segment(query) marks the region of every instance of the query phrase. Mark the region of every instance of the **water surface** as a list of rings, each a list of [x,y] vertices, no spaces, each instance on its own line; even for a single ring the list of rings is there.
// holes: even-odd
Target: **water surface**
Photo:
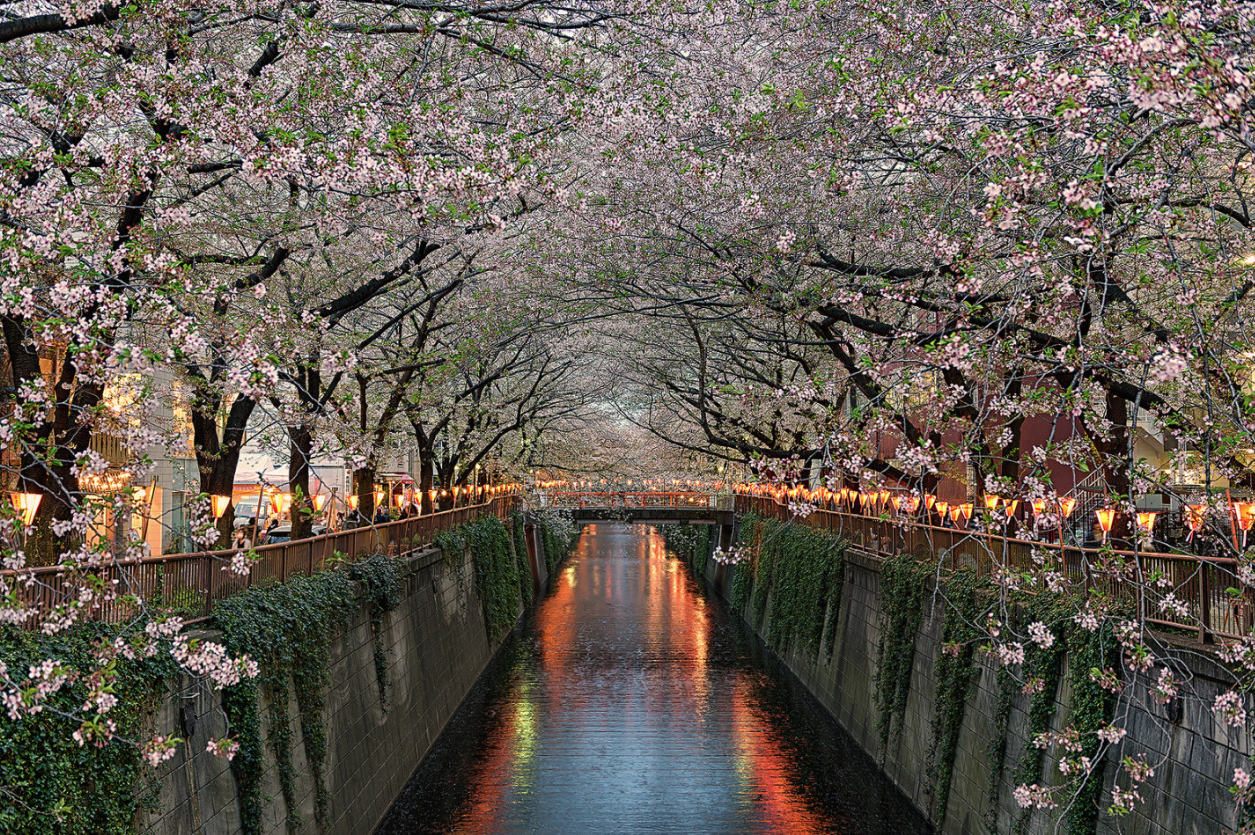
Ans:
[[[503,648],[445,730],[379,828],[378,835],[530,833],[756,833],[896,835],[931,832],[922,818],[792,676],[764,652],[756,638],[705,596],[683,563],[667,554],[660,536],[643,526],[590,524],[546,597]]]

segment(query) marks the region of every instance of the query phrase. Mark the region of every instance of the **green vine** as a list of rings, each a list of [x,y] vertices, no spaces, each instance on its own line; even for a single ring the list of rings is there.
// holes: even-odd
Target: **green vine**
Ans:
[[[754,576],[750,604],[753,616],[753,624],[760,629],[764,626],[768,602],[773,580],[773,571],[776,553],[774,549],[759,547],[754,564]],[[760,542],[768,538],[768,532],[778,524],[770,520],[762,520],[759,526],[762,538]]]
[[[826,658],[831,659],[834,652],[839,626],[839,617],[844,584],[845,570],[844,547],[837,554],[828,576],[828,597],[826,609],[824,652]]]
[[[1059,693],[1059,680],[1063,675],[1064,640],[1056,640],[1049,648],[1032,642],[1024,650],[1023,674],[1025,687],[1029,689],[1028,727],[1024,737],[1024,750],[1014,771],[1017,784],[1034,784],[1042,779],[1042,767],[1045,761],[1045,749],[1033,745],[1033,740],[1041,733],[1049,732],[1055,709],[1055,693]],[[1060,625],[1067,612],[1058,606],[1059,599],[1040,596],[1033,600],[1024,616],[1026,623],[1042,620],[1053,633],[1060,634]],[[1015,821],[1012,832],[1026,832],[1033,809],[1026,809]]]
[[[989,761],[991,765],[987,789],[988,803],[985,819],[987,827],[992,831],[996,828],[1000,784],[1004,773],[1007,747],[1007,734],[1016,686],[1015,677],[1007,666],[999,664],[996,674],[996,682],[998,689],[998,696],[993,717],[994,732],[987,751]]]
[[[382,554],[377,554],[349,565],[348,571],[350,578],[359,584],[361,598],[370,616],[373,640],[373,658],[381,706],[385,712],[391,707],[387,655],[383,640],[383,631],[386,615],[399,607],[404,587],[401,562]]]
[[[779,649],[793,648],[817,659],[822,643],[830,655],[835,643],[837,617],[844,580],[844,540],[805,526],[748,516],[742,518],[739,543],[756,552],[753,564],[738,566],[733,579],[733,607],[742,612],[748,596],[755,624],[761,628],[770,606],[770,641]],[[830,637],[823,641],[826,631]]]
[[[668,549],[692,566],[694,572],[699,578],[704,576],[712,545],[710,534],[711,530],[709,525],[692,525],[687,522],[677,525],[660,526]]]
[[[843,576],[844,541],[810,528],[794,524],[768,523],[763,532],[762,551],[774,551],[770,617],[772,643],[781,648],[797,648],[813,658],[817,658],[825,625],[825,611],[835,576]]]
[[[490,640],[496,642],[512,628],[519,615],[521,600],[520,578],[511,536],[500,519],[490,516],[462,526],[460,530],[471,553],[475,569],[476,591],[482,603]]]
[[[1015,774],[1016,784],[1031,784],[1041,781],[1047,752],[1033,744],[1038,735],[1049,732],[1056,712],[1056,695],[1065,670],[1071,686],[1070,726],[1079,733],[1082,746],[1078,756],[1096,757],[1100,742],[1095,733],[1110,721],[1116,705],[1114,697],[1099,686],[1092,672],[1118,664],[1118,644],[1111,632],[1110,622],[1092,633],[1077,625],[1072,618],[1077,602],[1065,595],[1041,595],[1025,604],[1020,615],[1025,623],[1041,621],[1057,638],[1049,648],[1030,643],[1027,648],[1023,671],[1025,684],[1031,692],[1029,718],[1024,750]],[[1064,830],[1070,835],[1093,835],[1097,828],[1101,775],[1101,768],[1082,778],[1076,797],[1064,814]],[[1017,833],[1026,832],[1031,815],[1031,808],[1018,817],[1012,830]]]
[[[936,826],[940,829],[945,821],[959,736],[974,678],[976,649],[982,633],[977,625],[983,622],[987,608],[989,582],[979,580],[972,571],[962,570],[947,577],[944,584],[944,596],[947,606],[943,627],[943,647],[934,664],[935,688],[930,747],[927,756],[927,772],[930,779],[926,789],[934,804]]]
[[[577,534],[575,531],[559,531],[556,527],[540,522],[541,539],[543,544],[548,577],[553,578],[558,568],[566,557]]]
[[[523,606],[531,606],[534,597],[532,575],[528,559],[524,518],[520,512],[514,510],[511,514],[511,525],[513,546],[520,584]]]
[[[898,729],[900,733],[909,693],[917,633],[921,625],[925,598],[932,575],[930,567],[908,554],[899,554],[883,561],[880,573],[880,606],[886,617],[878,645],[878,662],[875,677],[875,697],[878,708],[877,728],[883,757],[888,748],[895,717],[899,718]]]
[[[263,764],[259,696],[269,705],[268,739],[275,756],[281,790],[285,801],[289,825],[295,829],[301,823],[296,804],[289,704],[289,680],[293,685],[300,717],[303,743],[315,787],[317,821],[325,824],[329,798],[325,783],[326,735],[323,713],[326,705],[329,647],[332,634],[342,629],[359,604],[355,588],[347,572],[332,570],[267,586],[257,586],[220,602],[214,612],[215,621],[222,630],[224,646],[233,654],[248,653],[259,663],[259,677],[224,690],[223,706],[241,748],[232,761],[240,799],[243,830],[250,835],[261,832],[261,789]]]
[[[158,785],[152,769],[143,763],[134,743],[151,735],[150,722],[176,668],[167,652],[150,659],[130,661],[119,657],[110,662],[119,677],[110,689],[120,701],[106,714],[116,725],[116,739],[100,748],[90,744],[81,746],[71,738],[80,723],[63,715],[79,711],[88,693],[85,685],[76,681],[49,697],[47,709],[11,720],[5,711],[0,713],[0,831],[17,835],[131,835],[137,814],[156,808]],[[0,659],[14,675],[22,676],[29,667],[52,658],[74,670],[82,680],[101,670],[92,656],[92,647],[99,642],[112,643],[117,632],[100,624],[82,623],[61,635],[49,636],[11,626],[0,627]]]
[[[1101,742],[1095,734],[1112,720],[1117,702],[1115,695],[1098,686],[1095,673],[1105,668],[1119,668],[1119,646],[1108,619],[1099,630],[1089,632],[1070,622],[1067,636],[1071,693],[1070,723],[1081,735],[1082,749],[1078,755],[1096,761]],[[1075,801],[1069,806],[1064,818],[1068,835],[1092,835],[1096,832],[1102,784],[1102,768],[1098,767],[1082,781]]]
[[[755,563],[741,563],[735,567],[732,584],[732,608],[740,615],[745,616],[746,605],[749,601],[754,581]],[[738,534],[738,545],[751,549],[756,543],[761,529],[761,518],[752,513],[741,516]]]

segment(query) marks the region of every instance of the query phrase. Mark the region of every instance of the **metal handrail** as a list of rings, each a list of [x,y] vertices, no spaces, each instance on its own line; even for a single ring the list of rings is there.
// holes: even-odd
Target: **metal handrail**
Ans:
[[[1073,582],[1134,603],[1148,623],[1196,631],[1203,642],[1218,637],[1240,639],[1255,627],[1255,598],[1249,590],[1236,595],[1228,589],[1242,586],[1236,582],[1237,559],[1168,552],[1087,547],[1019,538],[988,531],[949,528],[899,516],[872,516],[835,509],[818,508],[805,517],[794,515],[785,502],[774,497],[738,494],[734,503],[738,513],[754,512],[763,517],[794,521],[818,529],[840,532],[855,546],[880,558],[904,551],[944,558],[952,569],[969,567],[985,577],[996,569],[1026,569],[1049,565]],[[1170,581],[1168,589],[1186,608],[1185,615],[1159,606],[1165,595],[1148,594],[1148,582],[1131,582],[1130,575],[1145,577],[1157,572]],[[1127,570],[1116,570],[1123,564]]]
[[[556,491],[548,494],[553,507],[604,509],[673,507],[678,508],[707,508],[712,506],[713,494],[697,491]]]
[[[256,555],[248,574],[236,574],[225,569],[241,549],[232,549],[161,555],[113,561],[102,565],[80,568],[61,565],[0,571],[0,577],[34,614],[23,622],[28,626],[39,626],[56,608],[72,604],[86,575],[95,577],[106,586],[116,586],[118,597],[134,596],[189,616],[191,621],[208,618],[215,603],[262,581],[283,581],[298,574],[307,575],[323,569],[340,553],[348,563],[373,553],[406,554],[433,543],[436,535],[490,514],[506,520],[518,501],[517,495],[499,496],[483,503],[381,524],[373,524],[282,543],[258,546],[245,552]],[[135,603],[115,599],[95,605],[88,615],[94,620],[122,622],[136,615]]]

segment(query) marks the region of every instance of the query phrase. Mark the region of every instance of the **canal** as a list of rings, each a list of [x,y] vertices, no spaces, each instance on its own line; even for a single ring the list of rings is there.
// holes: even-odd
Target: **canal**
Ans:
[[[847,833],[851,835],[907,835],[930,832],[928,825],[867,757],[788,673],[764,651],[756,638],[707,598],[682,561],[668,556],[661,536],[642,526],[600,524],[587,527],[546,597],[502,649],[458,711],[378,829],[377,835],[527,833]]]

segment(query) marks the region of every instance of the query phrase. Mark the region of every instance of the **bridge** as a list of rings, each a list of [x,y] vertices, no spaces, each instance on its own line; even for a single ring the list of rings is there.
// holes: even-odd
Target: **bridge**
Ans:
[[[696,491],[634,491],[556,491],[541,494],[541,505],[571,510],[573,519],[578,522],[613,521],[649,524],[693,524],[731,526],[735,517],[731,497]]]

